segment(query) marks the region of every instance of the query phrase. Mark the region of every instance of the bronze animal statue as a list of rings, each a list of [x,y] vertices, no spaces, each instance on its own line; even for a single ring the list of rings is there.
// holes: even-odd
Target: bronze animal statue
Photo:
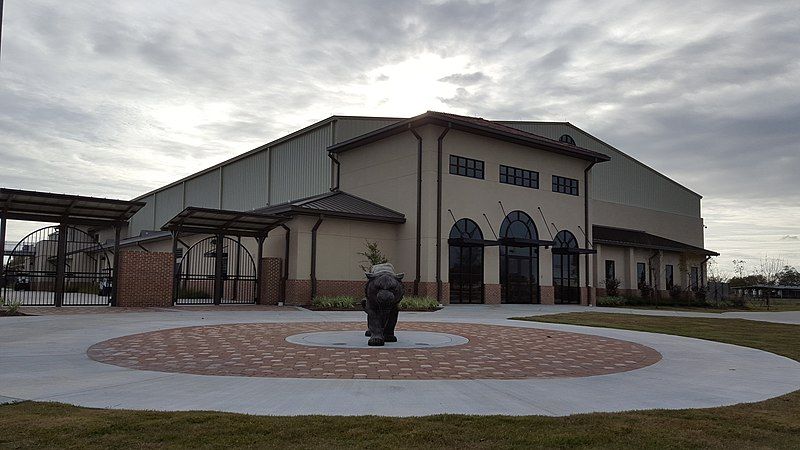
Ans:
[[[368,342],[368,346],[383,346],[385,342],[396,342],[395,329],[399,313],[398,306],[404,295],[404,287],[402,281],[403,273],[396,274],[392,264],[386,263],[373,266],[369,272],[365,274],[368,280],[365,287],[365,298],[362,302],[362,306],[367,315],[367,323],[368,329],[364,335],[371,337]]]

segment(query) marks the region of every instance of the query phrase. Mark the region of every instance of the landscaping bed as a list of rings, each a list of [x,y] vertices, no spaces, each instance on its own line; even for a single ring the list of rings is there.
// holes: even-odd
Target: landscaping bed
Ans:
[[[313,299],[312,304],[309,309],[317,311],[362,311],[361,299],[349,296],[320,296]],[[404,297],[399,306],[400,311],[415,312],[428,312],[442,309],[442,306],[434,299],[430,297],[419,297],[411,296],[409,297]]]

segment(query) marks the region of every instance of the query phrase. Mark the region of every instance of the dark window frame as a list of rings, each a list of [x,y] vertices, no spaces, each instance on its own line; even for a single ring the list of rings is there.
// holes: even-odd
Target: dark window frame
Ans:
[[[700,272],[699,267],[693,265],[690,269],[690,278],[691,288],[694,289],[698,289],[701,285]]]
[[[505,165],[499,165],[499,182],[505,184],[535,189],[539,189],[539,172]]]
[[[674,265],[670,264],[665,264],[665,286],[667,290],[671,290],[674,286]]]
[[[449,155],[449,173],[455,175],[463,176],[476,179],[485,179],[485,161],[454,155]]]
[[[612,280],[616,279],[615,262],[615,260],[605,260],[605,279],[608,280]]]
[[[560,142],[565,143],[571,145],[576,145],[574,138],[571,135],[567,134],[563,134],[559,139]]]
[[[641,262],[637,262],[636,268],[637,278],[637,286],[641,287],[647,283],[647,267],[646,263]]]
[[[561,176],[553,175],[552,178],[552,192],[564,193],[570,195],[579,196],[579,180]]]

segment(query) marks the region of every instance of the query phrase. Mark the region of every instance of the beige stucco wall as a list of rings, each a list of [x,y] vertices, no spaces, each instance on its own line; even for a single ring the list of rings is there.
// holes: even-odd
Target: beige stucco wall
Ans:
[[[576,237],[580,246],[584,247],[584,236],[578,227],[584,228],[584,170],[589,163],[579,159],[496,140],[459,131],[450,131],[444,140],[442,200],[443,213],[442,230],[442,247],[447,250],[447,239],[454,222],[446,209],[451,209],[456,219],[469,218],[479,225],[486,239],[495,239],[483,213],[487,216],[495,232],[499,234],[505,214],[517,210],[527,213],[534,221],[540,239],[552,239],[537,207],[541,208],[548,221],[556,224],[558,230],[568,230]],[[499,183],[499,168],[500,164],[539,172],[539,188],[535,189]],[[449,174],[449,158],[451,154],[484,161],[484,180]],[[499,283],[499,249],[491,246],[485,254],[485,282],[490,283]],[[575,196],[551,191],[552,175],[557,175],[579,180],[579,195]],[[550,249],[540,248],[539,285],[552,286],[552,254]],[[581,269],[581,285],[585,286],[587,274],[585,260],[581,255],[579,262]],[[448,263],[446,251],[442,259],[442,279],[447,282]],[[428,267],[434,268],[434,261],[429,261]],[[557,232],[551,226],[551,232],[554,236]],[[435,222],[431,231],[435,231]]]
[[[615,260],[616,276],[621,282],[620,289],[629,289],[634,290],[638,289],[638,281],[636,277],[636,263],[645,263],[649,272],[651,265],[654,271],[652,283],[659,290],[666,291],[666,265],[673,265],[673,270],[674,283],[685,288],[689,287],[689,279],[691,267],[697,267],[701,272],[701,282],[705,284],[703,267],[705,258],[699,255],[668,251],[661,251],[628,247],[604,245],[597,245],[597,261],[595,272],[598,278],[598,287],[605,287],[605,260]]]

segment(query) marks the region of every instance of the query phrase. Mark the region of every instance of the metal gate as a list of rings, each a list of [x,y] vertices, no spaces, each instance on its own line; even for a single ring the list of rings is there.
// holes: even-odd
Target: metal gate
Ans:
[[[110,304],[112,296],[113,269],[106,251],[95,238],[84,231],[70,226],[63,225],[44,227],[29,234],[16,245],[10,253],[0,281],[2,292],[2,298],[6,304],[18,303],[25,306],[105,306]]]
[[[252,255],[240,241],[226,236],[213,236],[202,240],[189,247],[178,264],[174,303],[180,305],[215,304],[252,304],[256,302],[258,286],[256,266]]]

